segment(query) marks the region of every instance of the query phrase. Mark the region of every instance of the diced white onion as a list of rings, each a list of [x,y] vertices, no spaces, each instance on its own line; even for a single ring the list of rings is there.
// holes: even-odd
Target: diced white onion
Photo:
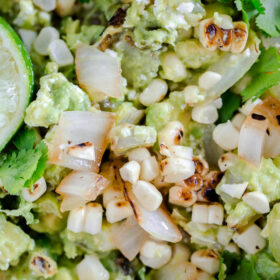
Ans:
[[[235,149],[238,145],[239,133],[237,129],[233,127],[232,123],[230,121],[226,121],[228,122],[217,125],[213,131],[213,139],[217,145],[221,147],[223,149],[229,151]]]
[[[95,159],[95,153],[94,146],[92,143],[88,142],[84,143],[82,143],[75,145],[73,145],[68,148],[67,153],[71,156],[78,158],[94,161]]]
[[[134,194],[136,198],[146,210],[150,211],[154,211],[159,208],[162,202],[162,196],[155,186],[148,182],[143,181],[139,180],[138,182],[132,185],[132,191]]]
[[[47,188],[46,182],[44,178],[45,177],[41,177],[32,187],[33,188],[23,188],[22,191],[23,198],[27,201],[30,202],[36,201],[39,198],[46,192]]]
[[[51,59],[55,62],[61,67],[73,64],[74,59],[72,54],[65,42],[66,41],[60,40],[62,39],[59,39],[52,41],[49,46],[48,51]]]
[[[48,55],[48,50],[51,43],[55,40],[59,39],[59,34],[57,30],[53,27],[49,26],[50,27],[45,27],[42,29],[37,37],[34,42],[34,48],[39,54],[44,55]]]
[[[140,168],[141,170],[140,164],[136,161],[130,161],[126,163],[119,169],[120,175],[124,181],[125,181],[129,182],[133,184],[137,182],[139,178],[140,174]]]
[[[56,192],[64,196],[76,197],[81,200],[88,201],[92,201],[96,199],[99,194],[109,185],[109,181],[99,174],[93,172],[85,171],[72,171],[69,175],[65,177],[57,188],[56,187]]]
[[[118,222],[124,219],[129,217],[129,216],[133,215],[133,211],[129,202],[124,200],[125,199],[113,199],[115,200],[111,200],[107,205],[106,210],[106,216],[107,220],[109,223],[113,223]]]
[[[47,12],[49,12],[55,10],[56,6],[56,0],[33,0],[33,3],[41,9]]]
[[[80,208],[76,208],[71,211],[68,217],[67,225],[67,229],[75,233],[78,233],[83,231],[84,221],[85,217],[86,209],[85,207],[78,207]]]
[[[112,238],[115,245],[128,260],[132,261],[140,251],[141,248],[145,241],[148,237],[148,234],[139,226],[133,215],[119,225],[114,225],[112,228]]]
[[[237,114],[233,117],[232,122],[231,120],[233,126],[238,130],[240,130],[244,121],[246,118],[246,117],[243,113],[239,113]]]
[[[217,109],[213,104],[208,104],[204,105],[199,105],[193,108],[192,113],[192,119],[195,121],[199,123],[207,124],[211,124],[215,122],[218,118],[218,114]]]
[[[110,276],[109,272],[106,270],[96,255],[88,255],[77,265],[76,269],[79,280],[109,280]]]
[[[174,146],[170,146],[169,150],[170,154],[170,157],[174,157],[181,158],[189,160],[192,160],[193,156],[193,149],[189,147],[177,145],[172,145]]]
[[[69,111],[67,112],[63,112],[60,118],[59,124],[56,129],[53,144],[49,148],[49,159],[51,163],[60,165],[77,170],[98,171],[103,154],[109,142],[109,134],[114,124],[114,118],[113,114],[105,112],[94,112]],[[78,144],[85,143],[87,142],[93,143],[95,151],[95,161],[92,161],[71,156],[67,153],[69,147]]]
[[[158,163],[155,157],[153,156],[142,161],[141,164],[141,172],[140,179],[148,182],[153,180],[158,176],[160,172]]]
[[[146,89],[140,94],[139,99],[142,104],[146,106],[149,106],[157,102],[158,102],[164,98],[168,90],[168,86],[166,82],[164,80],[160,79],[154,79]]]
[[[71,196],[72,195],[63,195],[63,199],[60,206],[60,211],[63,212],[73,210],[73,209],[81,207],[85,205],[87,201],[87,200],[82,198],[75,195]]]
[[[253,110],[255,106],[262,103],[262,100],[258,98],[256,99],[250,99],[238,110],[246,116],[248,116]]]
[[[252,192],[249,192],[245,194],[242,198],[243,201],[251,207],[257,212],[261,214],[269,213],[270,209],[269,201],[266,195],[261,192],[255,191]]]
[[[24,44],[29,52],[32,50],[32,45],[37,36],[37,33],[35,31],[26,29],[19,29],[18,31],[21,38]]]
[[[243,182],[245,183],[235,184],[223,184],[220,186],[220,190],[224,193],[225,193],[231,197],[239,199],[241,199],[241,198],[245,191],[248,185],[248,182]]]
[[[76,54],[75,61],[77,77],[79,84],[82,88],[86,89],[89,94],[94,98],[95,94],[101,93],[107,96],[117,98],[121,98],[121,72],[120,63],[118,59],[106,53],[104,53],[92,46],[80,45],[77,49]]]
[[[105,208],[106,208],[109,202],[116,199],[124,199],[124,197],[123,192],[121,186],[114,186],[114,185],[106,188],[103,193],[103,204]]]
[[[254,119],[249,115],[241,127],[239,138],[238,149],[238,156],[252,164],[258,167],[260,164],[262,157],[265,138],[266,131],[268,126],[268,122],[267,119],[262,120],[258,120]]]

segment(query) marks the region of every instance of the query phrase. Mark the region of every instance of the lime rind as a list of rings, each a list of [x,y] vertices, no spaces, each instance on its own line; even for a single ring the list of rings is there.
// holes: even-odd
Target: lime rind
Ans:
[[[28,52],[23,43],[13,28],[0,16],[0,42],[2,41],[4,46],[9,46],[8,50],[14,60],[16,65],[19,72],[21,82],[20,87],[18,90],[19,107],[16,111],[14,116],[10,123],[4,129],[0,128],[0,151],[5,147],[10,140],[18,130],[22,124],[24,119],[25,110],[30,102],[32,96],[34,85],[34,76],[32,62]]]

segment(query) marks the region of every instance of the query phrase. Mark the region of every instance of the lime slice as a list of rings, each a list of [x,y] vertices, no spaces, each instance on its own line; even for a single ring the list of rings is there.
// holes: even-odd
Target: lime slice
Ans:
[[[2,150],[16,132],[22,123],[24,118],[24,112],[30,100],[33,89],[34,79],[31,59],[24,45],[14,30],[4,19],[0,17],[0,151]]]

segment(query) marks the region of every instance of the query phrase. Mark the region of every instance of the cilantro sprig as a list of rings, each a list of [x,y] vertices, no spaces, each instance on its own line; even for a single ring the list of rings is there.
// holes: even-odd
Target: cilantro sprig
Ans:
[[[257,63],[251,69],[248,74],[252,77],[252,81],[247,87],[241,94],[243,98],[243,102],[253,97],[256,98],[261,96],[267,90],[273,86],[277,85],[280,81],[280,56],[277,49],[275,47],[271,47],[268,49],[261,49],[261,54]]]
[[[13,142],[17,149],[8,154],[3,154],[0,169],[0,179],[1,179],[5,189],[8,193],[14,195],[19,193],[23,187],[32,187],[36,181],[42,177],[47,164],[48,154],[48,149],[46,144],[42,141],[35,146],[35,140],[36,138],[34,130],[24,129]]]

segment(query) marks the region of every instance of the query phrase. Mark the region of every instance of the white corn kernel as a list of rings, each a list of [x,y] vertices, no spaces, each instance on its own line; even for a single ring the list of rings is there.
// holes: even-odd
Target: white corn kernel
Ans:
[[[136,161],[129,161],[120,168],[119,171],[122,179],[131,183],[132,184],[136,183],[138,181],[140,173],[140,168],[141,170],[140,164]]]
[[[121,186],[111,186],[107,188],[106,188],[103,193],[103,204],[105,208],[106,208],[108,204],[111,200],[118,199],[124,199],[123,191],[122,190]]]
[[[252,191],[254,192],[249,192],[245,194],[242,198],[243,201],[251,207],[258,213],[263,214],[267,213],[271,210],[270,209],[269,201],[266,195],[262,193],[257,191]]]
[[[223,103],[222,98],[220,98],[216,99],[214,102],[213,100],[213,105],[218,109],[220,109],[223,105]]]
[[[137,199],[146,210],[150,211],[154,211],[159,208],[162,202],[162,196],[155,186],[150,183],[143,181],[139,180],[137,183],[132,185],[132,190]]]
[[[198,223],[208,223],[208,205],[206,204],[199,204],[197,203],[193,205],[192,212],[192,221]]]
[[[207,104],[205,105],[200,105],[193,108],[192,113],[192,119],[197,122],[199,123],[208,124],[213,124],[218,118],[218,112],[216,107],[212,104]]]
[[[164,144],[160,144],[159,146],[160,150],[160,154],[164,156],[169,157],[171,156],[171,154],[168,147]]]
[[[94,161],[95,159],[95,152],[94,145],[90,142],[86,142],[84,143],[83,143],[71,146],[68,148],[67,153],[71,156],[78,158],[83,159]]]
[[[37,36],[37,33],[35,31],[26,29],[19,29],[18,31],[21,38],[24,43],[24,44],[29,52],[32,50],[32,45]]]
[[[230,229],[226,226],[222,226],[218,228],[217,239],[217,240],[221,245],[226,246],[228,245],[232,237],[233,233],[231,229]]]
[[[129,150],[128,156],[128,160],[131,161],[135,161],[140,162],[146,159],[151,157],[151,155],[148,149],[144,148],[138,148],[134,149],[130,151]]]
[[[83,260],[77,265],[76,270],[78,277],[79,280],[109,280],[110,276],[109,272],[105,269],[103,265],[97,257],[96,255],[86,255]]]
[[[68,218],[67,225],[67,229],[75,233],[78,233],[83,231],[84,220],[86,211],[85,207],[78,207],[80,208],[76,208],[70,211]]]
[[[215,203],[208,206],[208,223],[211,224],[221,225],[223,224],[224,214],[224,210],[223,205],[218,203]]]
[[[169,189],[169,201],[172,205],[173,204],[184,207],[188,207],[192,205],[196,202],[197,198],[196,192],[192,191],[187,188],[182,187],[178,186],[175,186]]]
[[[171,121],[173,122],[169,122],[158,134],[158,140],[159,144],[165,144],[167,147],[180,144],[182,142],[184,135],[184,127],[182,123],[178,121]]]
[[[170,53],[166,53],[162,58],[162,65],[164,77],[168,80],[170,80],[175,82],[179,82],[183,80],[187,77],[187,72],[185,67],[183,63],[174,52],[168,52]]]
[[[33,0],[33,2],[36,6],[45,11],[48,12],[55,10],[56,6],[56,0]]]
[[[237,155],[236,155],[232,153],[226,153],[222,155],[221,156],[218,161],[218,165],[220,170],[223,172],[237,163],[238,159]]]
[[[113,223],[118,222],[132,215],[133,215],[133,211],[129,202],[124,200],[125,199],[114,199],[116,200],[111,200],[108,204],[106,210],[106,216],[107,220],[109,223]]]
[[[101,232],[102,228],[102,219],[103,211],[102,206],[98,203],[93,203],[93,202],[86,205],[85,208],[86,209],[83,227],[83,232],[86,232],[93,235],[98,233]]]
[[[248,185],[248,182],[243,182],[245,183],[235,184],[223,184],[220,186],[220,190],[224,193],[225,193],[231,197],[239,199],[241,199],[241,198],[245,191]]]
[[[181,158],[189,160],[192,160],[193,156],[193,149],[189,147],[185,146],[175,145],[171,146],[170,146],[169,150],[170,154],[170,157],[174,157]]]
[[[253,224],[240,233],[236,232],[233,236],[233,241],[242,249],[247,253],[250,254],[254,254],[261,250],[266,246],[266,242],[264,238],[261,235],[261,229],[257,225]]]
[[[191,262],[199,268],[204,271],[205,271],[210,274],[215,274],[219,271],[220,257],[218,252],[214,249],[201,249],[203,250],[199,250],[193,253],[191,257]]]
[[[185,103],[188,104],[194,104],[199,102],[203,100],[203,96],[198,94],[200,93],[200,91],[198,87],[199,86],[191,85],[186,87],[185,87],[183,91],[185,99]]]
[[[58,39],[53,41],[52,41],[49,46],[48,51],[51,59],[55,62],[61,67],[73,64],[74,60],[73,56],[67,45],[64,40]]]
[[[23,197],[26,201],[31,202],[35,201],[39,198],[46,192],[47,188],[46,182],[44,178],[45,177],[41,177],[32,187],[33,188],[24,188],[22,189],[22,193]]]
[[[221,80],[222,76],[218,73],[210,71],[206,71],[206,72],[202,74],[199,78],[199,79],[198,83],[200,88],[207,91],[208,90],[212,88]]]
[[[158,163],[155,156],[153,156],[142,161],[141,164],[141,172],[140,179],[144,181],[148,181],[149,182],[153,180],[158,176],[160,172]]]
[[[75,1],[76,0],[57,0],[56,10],[59,16],[63,17],[71,15],[74,9]]]
[[[204,271],[198,271],[197,274],[197,279],[195,280],[211,280],[213,279],[212,275],[211,275],[208,273]]]
[[[149,106],[155,103],[160,101],[164,98],[167,93],[168,89],[168,85],[167,84],[164,80],[160,79],[154,79],[144,91],[140,94],[139,99],[142,104],[146,106]]]
[[[250,99],[238,110],[246,116],[248,116],[254,108],[257,105],[263,102],[262,101],[262,100],[258,98],[256,100]]]
[[[34,48],[36,51],[37,52],[42,55],[48,55],[48,52],[49,46],[53,41],[58,39],[59,38],[59,34],[57,30],[53,27],[44,27],[40,32],[34,42]]]
[[[172,252],[171,248],[167,243],[163,242],[158,242],[151,240],[147,240],[144,244],[141,249],[140,254],[140,259],[143,264],[154,269],[158,269],[167,263],[168,263],[171,258]]]
[[[243,123],[246,118],[246,117],[243,113],[239,113],[237,114],[233,117],[232,122],[231,120],[233,126],[238,130],[240,130]]]
[[[161,173],[164,178],[164,181],[170,183],[176,183],[186,179],[190,177],[194,174],[195,170],[195,166],[193,161],[180,158],[168,158],[166,159],[161,161],[161,164],[160,164],[162,172]]]
[[[225,250],[231,253],[235,253],[239,255],[240,254],[240,250],[239,247],[234,243],[233,242],[229,243],[226,247],[225,245],[224,251]]]
[[[230,121],[226,121],[228,122],[217,125],[213,131],[213,139],[218,146],[227,151],[232,150],[238,147],[239,133],[239,131],[233,127],[232,123]]]

